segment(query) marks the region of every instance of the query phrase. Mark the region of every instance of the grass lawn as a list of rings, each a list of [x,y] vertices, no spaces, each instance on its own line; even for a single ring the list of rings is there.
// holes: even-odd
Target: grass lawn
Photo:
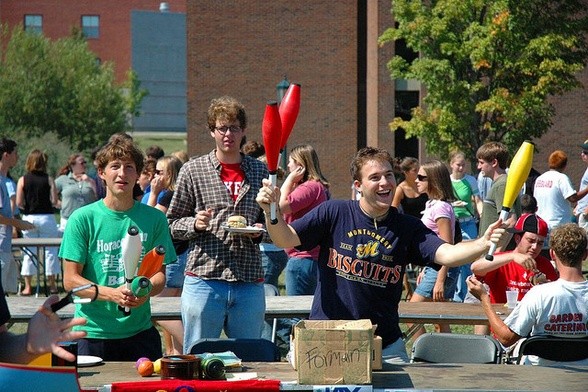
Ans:
[[[154,145],[160,146],[164,151],[167,156],[173,152],[182,150],[187,151],[186,133],[160,133],[140,132],[132,133],[133,138],[141,149],[144,151],[148,147]]]

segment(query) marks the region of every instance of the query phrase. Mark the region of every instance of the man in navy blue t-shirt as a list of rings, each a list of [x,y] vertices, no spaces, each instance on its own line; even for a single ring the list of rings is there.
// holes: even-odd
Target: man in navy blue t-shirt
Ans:
[[[271,225],[269,215],[270,203],[279,200],[279,189],[266,180],[257,197],[257,201],[266,214],[266,225],[272,241],[279,247],[295,247],[304,251],[320,245],[319,264],[319,277],[310,315],[310,319],[369,319],[377,325],[376,334],[383,338],[383,360],[388,363],[409,362],[399,325],[398,306],[403,288],[402,281],[407,263],[426,265],[438,269],[443,265],[450,267],[458,266],[474,260],[487,252],[492,242],[499,242],[504,232],[499,221],[493,224],[482,237],[476,240],[452,245],[446,243],[424,225],[419,219],[399,213],[391,204],[396,185],[392,158],[386,150],[366,146],[357,153],[350,166],[355,188],[363,195],[359,201],[349,200],[331,200],[321,204],[301,218],[288,226],[279,215],[277,224]]]

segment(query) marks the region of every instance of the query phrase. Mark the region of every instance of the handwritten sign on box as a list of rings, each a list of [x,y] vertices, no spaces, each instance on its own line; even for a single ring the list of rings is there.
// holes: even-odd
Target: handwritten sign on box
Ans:
[[[332,384],[370,384],[372,380],[372,355],[373,333],[371,321],[366,319],[358,320],[302,320],[294,328],[294,340],[295,358],[299,384]]]

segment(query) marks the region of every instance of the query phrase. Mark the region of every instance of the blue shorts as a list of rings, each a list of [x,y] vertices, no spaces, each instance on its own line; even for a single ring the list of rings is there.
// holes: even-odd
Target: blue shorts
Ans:
[[[415,293],[427,298],[432,298],[433,289],[437,278],[438,272],[430,267],[424,267],[424,276],[420,283],[415,289]],[[459,275],[459,266],[454,268],[450,268],[445,281],[444,294],[445,299],[451,299],[453,298],[457,283],[457,279]]]
[[[176,262],[171,264],[166,265],[166,282],[165,287],[170,288],[182,288],[184,283],[184,275],[186,263],[188,255],[188,251],[186,251],[177,257]]]

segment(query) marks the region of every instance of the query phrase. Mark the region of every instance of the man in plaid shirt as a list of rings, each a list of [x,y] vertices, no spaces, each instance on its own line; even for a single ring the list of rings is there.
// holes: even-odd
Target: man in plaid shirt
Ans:
[[[231,233],[226,230],[227,218],[233,215],[240,215],[246,218],[248,226],[260,226],[264,221],[262,211],[255,199],[264,179],[269,176],[267,168],[261,161],[241,154],[240,147],[246,133],[247,121],[244,106],[232,97],[213,99],[208,110],[208,128],[211,136],[215,141],[215,149],[206,155],[191,159],[181,168],[173,197],[167,215],[172,237],[177,240],[189,240],[189,252],[181,301],[181,309],[184,328],[184,351],[188,352],[197,339],[219,337],[223,328],[227,336],[233,338],[260,338],[264,322],[265,304],[261,258],[258,244],[262,238],[259,233],[253,234]]]

